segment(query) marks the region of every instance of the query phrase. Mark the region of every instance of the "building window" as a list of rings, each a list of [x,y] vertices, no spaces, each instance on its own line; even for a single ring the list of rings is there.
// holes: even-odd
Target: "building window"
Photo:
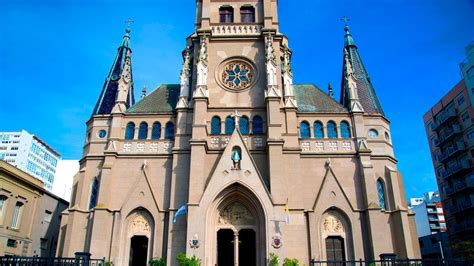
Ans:
[[[255,21],[255,11],[254,7],[250,6],[245,6],[240,9],[241,17],[241,22],[244,23],[254,23]]]
[[[469,140],[474,138],[474,131],[472,131],[467,134],[467,139]]]
[[[263,119],[259,116],[257,115],[253,117],[253,134],[263,134]]]
[[[134,138],[135,128],[135,124],[133,122],[129,122],[126,127],[125,138],[125,140],[133,140]]]
[[[146,140],[147,138],[148,128],[148,124],[146,122],[142,122],[139,127],[138,138],[140,140]]]
[[[52,218],[52,212],[51,212],[47,210],[45,210],[44,221],[47,222],[51,222]]]
[[[233,132],[235,128],[235,121],[233,117],[228,116],[225,121],[225,134],[227,135],[231,135]]]
[[[98,138],[102,139],[106,137],[107,133],[105,130],[101,130],[99,131],[97,137],[98,135]]]
[[[233,23],[233,8],[229,6],[225,7],[221,7],[219,10],[220,19],[220,23]]]
[[[42,238],[40,240],[40,250],[42,250],[42,253],[46,251],[44,250],[47,250],[48,243],[48,239]]]
[[[213,135],[217,135],[221,134],[221,120],[219,116],[213,116],[211,120],[211,134]]]
[[[172,122],[168,122],[165,127],[165,139],[170,140],[174,140],[175,135],[175,131],[174,124]]]
[[[314,137],[317,139],[322,139],[324,137],[323,124],[321,122],[317,121],[314,124]]]
[[[378,137],[378,133],[377,130],[373,129],[370,129],[368,132],[368,136],[371,138],[376,138]]]
[[[462,121],[465,122],[469,120],[469,114],[470,113],[466,112],[462,115]]]
[[[6,205],[7,197],[2,195],[1,197],[0,195],[0,224],[4,224],[3,223],[4,210],[6,209]]]
[[[327,124],[327,130],[328,138],[333,139],[337,138],[337,130],[336,123],[332,121],[329,121]]]
[[[20,202],[17,202],[15,206],[15,207],[12,220],[11,227],[11,228],[16,229],[18,229],[20,225],[20,221],[22,214],[23,206],[24,204]]]
[[[384,186],[381,180],[379,180],[381,179],[377,180],[377,188],[379,204],[381,209],[385,210],[386,208],[386,202],[385,197]]]
[[[89,209],[92,209],[96,207],[98,200],[99,185],[99,181],[97,177],[95,177],[93,181],[91,186],[91,190],[89,204]]]
[[[390,141],[390,136],[388,132],[385,132],[385,139],[386,141]]]
[[[300,123],[300,138],[305,139],[311,138],[310,137],[310,127],[308,122],[304,121]]]
[[[17,241],[13,239],[8,239],[7,242],[7,247],[14,248],[18,247],[17,246]]]
[[[349,123],[345,121],[342,121],[340,125],[341,135],[342,138],[351,138],[351,135]]]
[[[244,116],[242,116],[239,121],[239,129],[241,133],[242,134],[246,135],[249,134],[249,121],[248,117]]]
[[[161,124],[159,122],[155,122],[152,127],[152,134],[151,138],[154,140],[160,139],[161,137]]]
[[[460,106],[464,104],[465,103],[465,99],[464,96],[460,96],[457,100],[458,106]]]

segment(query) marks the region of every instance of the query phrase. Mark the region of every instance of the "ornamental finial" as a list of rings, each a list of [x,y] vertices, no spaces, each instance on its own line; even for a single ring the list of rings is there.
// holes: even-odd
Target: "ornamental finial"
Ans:
[[[125,21],[125,23],[127,26],[126,30],[124,30],[128,33],[132,32],[131,31],[131,24],[135,23],[134,22],[130,17]]]
[[[236,110],[235,109],[234,113],[230,114],[232,115],[230,116],[234,118],[235,126],[237,128],[239,127],[239,123],[240,117],[243,115],[239,115],[241,114]]]

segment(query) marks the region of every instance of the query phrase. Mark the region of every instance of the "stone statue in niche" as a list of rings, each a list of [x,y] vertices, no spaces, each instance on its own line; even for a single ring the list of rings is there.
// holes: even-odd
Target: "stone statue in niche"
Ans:
[[[188,97],[189,88],[190,70],[190,58],[191,60],[190,54],[189,47],[187,47],[184,53],[183,66],[180,77],[180,83],[181,89],[180,96]]]
[[[240,203],[236,202],[228,206],[219,213],[218,224],[223,225],[251,225],[255,224],[255,220],[252,214],[245,206]]]
[[[332,233],[342,233],[345,231],[341,222],[337,217],[330,215],[328,215],[325,219],[323,224],[324,230],[325,232]]]
[[[231,158],[233,163],[233,170],[240,170],[241,168],[241,154],[240,149],[236,148],[234,148],[232,152]]]
[[[130,230],[132,234],[141,233],[150,233],[150,227],[147,220],[143,215],[139,214],[138,214],[132,221]]]
[[[267,85],[272,86],[273,86],[277,85],[276,66],[276,62],[273,45],[273,40],[270,34],[269,35],[266,39],[266,63],[267,81]]]
[[[201,44],[199,54],[197,66],[197,85],[199,86],[203,86],[207,85],[208,65],[207,43],[207,40],[205,36],[201,38]]]

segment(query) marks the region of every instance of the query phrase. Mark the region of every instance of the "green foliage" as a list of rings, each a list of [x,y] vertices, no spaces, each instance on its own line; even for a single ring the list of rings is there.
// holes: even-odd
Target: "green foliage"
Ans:
[[[278,266],[280,262],[279,257],[274,253],[270,253],[270,258],[269,265],[272,266]]]
[[[151,266],[166,266],[166,262],[164,258],[159,258],[161,259],[153,258],[155,259],[151,259],[148,264]]]
[[[176,259],[179,265],[182,266],[200,266],[201,263],[200,259],[196,258],[194,254],[193,257],[189,258],[183,253],[178,253],[176,257]]]
[[[453,245],[452,248],[454,252],[455,253],[461,258],[465,259],[466,260],[474,260],[474,242],[470,241],[460,241]]]
[[[289,258],[285,258],[283,265],[284,266],[299,266],[299,261],[295,258],[291,259]]]
[[[106,261],[104,265],[105,266],[113,266],[114,265],[112,261]]]

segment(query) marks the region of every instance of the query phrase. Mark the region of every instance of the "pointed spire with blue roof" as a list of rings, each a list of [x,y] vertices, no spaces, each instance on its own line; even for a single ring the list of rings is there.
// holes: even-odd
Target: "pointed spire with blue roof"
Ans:
[[[355,80],[355,86],[356,88],[355,93],[352,97],[356,97],[360,103],[365,113],[377,113],[384,115],[383,111],[372,84],[368,73],[359,54],[357,46],[349,29],[348,23],[349,19],[344,16],[341,20],[343,20],[345,24],[344,31],[345,31],[344,44],[344,55],[343,72],[341,84],[341,93],[340,100],[341,104],[349,110],[351,110],[351,90],[348,80],[351,74]]]
[[[131,32],[130,25],[133,21],[129,19],[126,22],[127,24],[121,45],[118,47],[118,51],[113,64],[104,84],[99,98],[91,115],[109,114],[111,113],[118,99],[119,89],[119,81],[124,81],[129,85],[125,86],[128,88],[125,96],[124,103],[126,109],[135,104],[132,72],[131,63],[130,33]]]

